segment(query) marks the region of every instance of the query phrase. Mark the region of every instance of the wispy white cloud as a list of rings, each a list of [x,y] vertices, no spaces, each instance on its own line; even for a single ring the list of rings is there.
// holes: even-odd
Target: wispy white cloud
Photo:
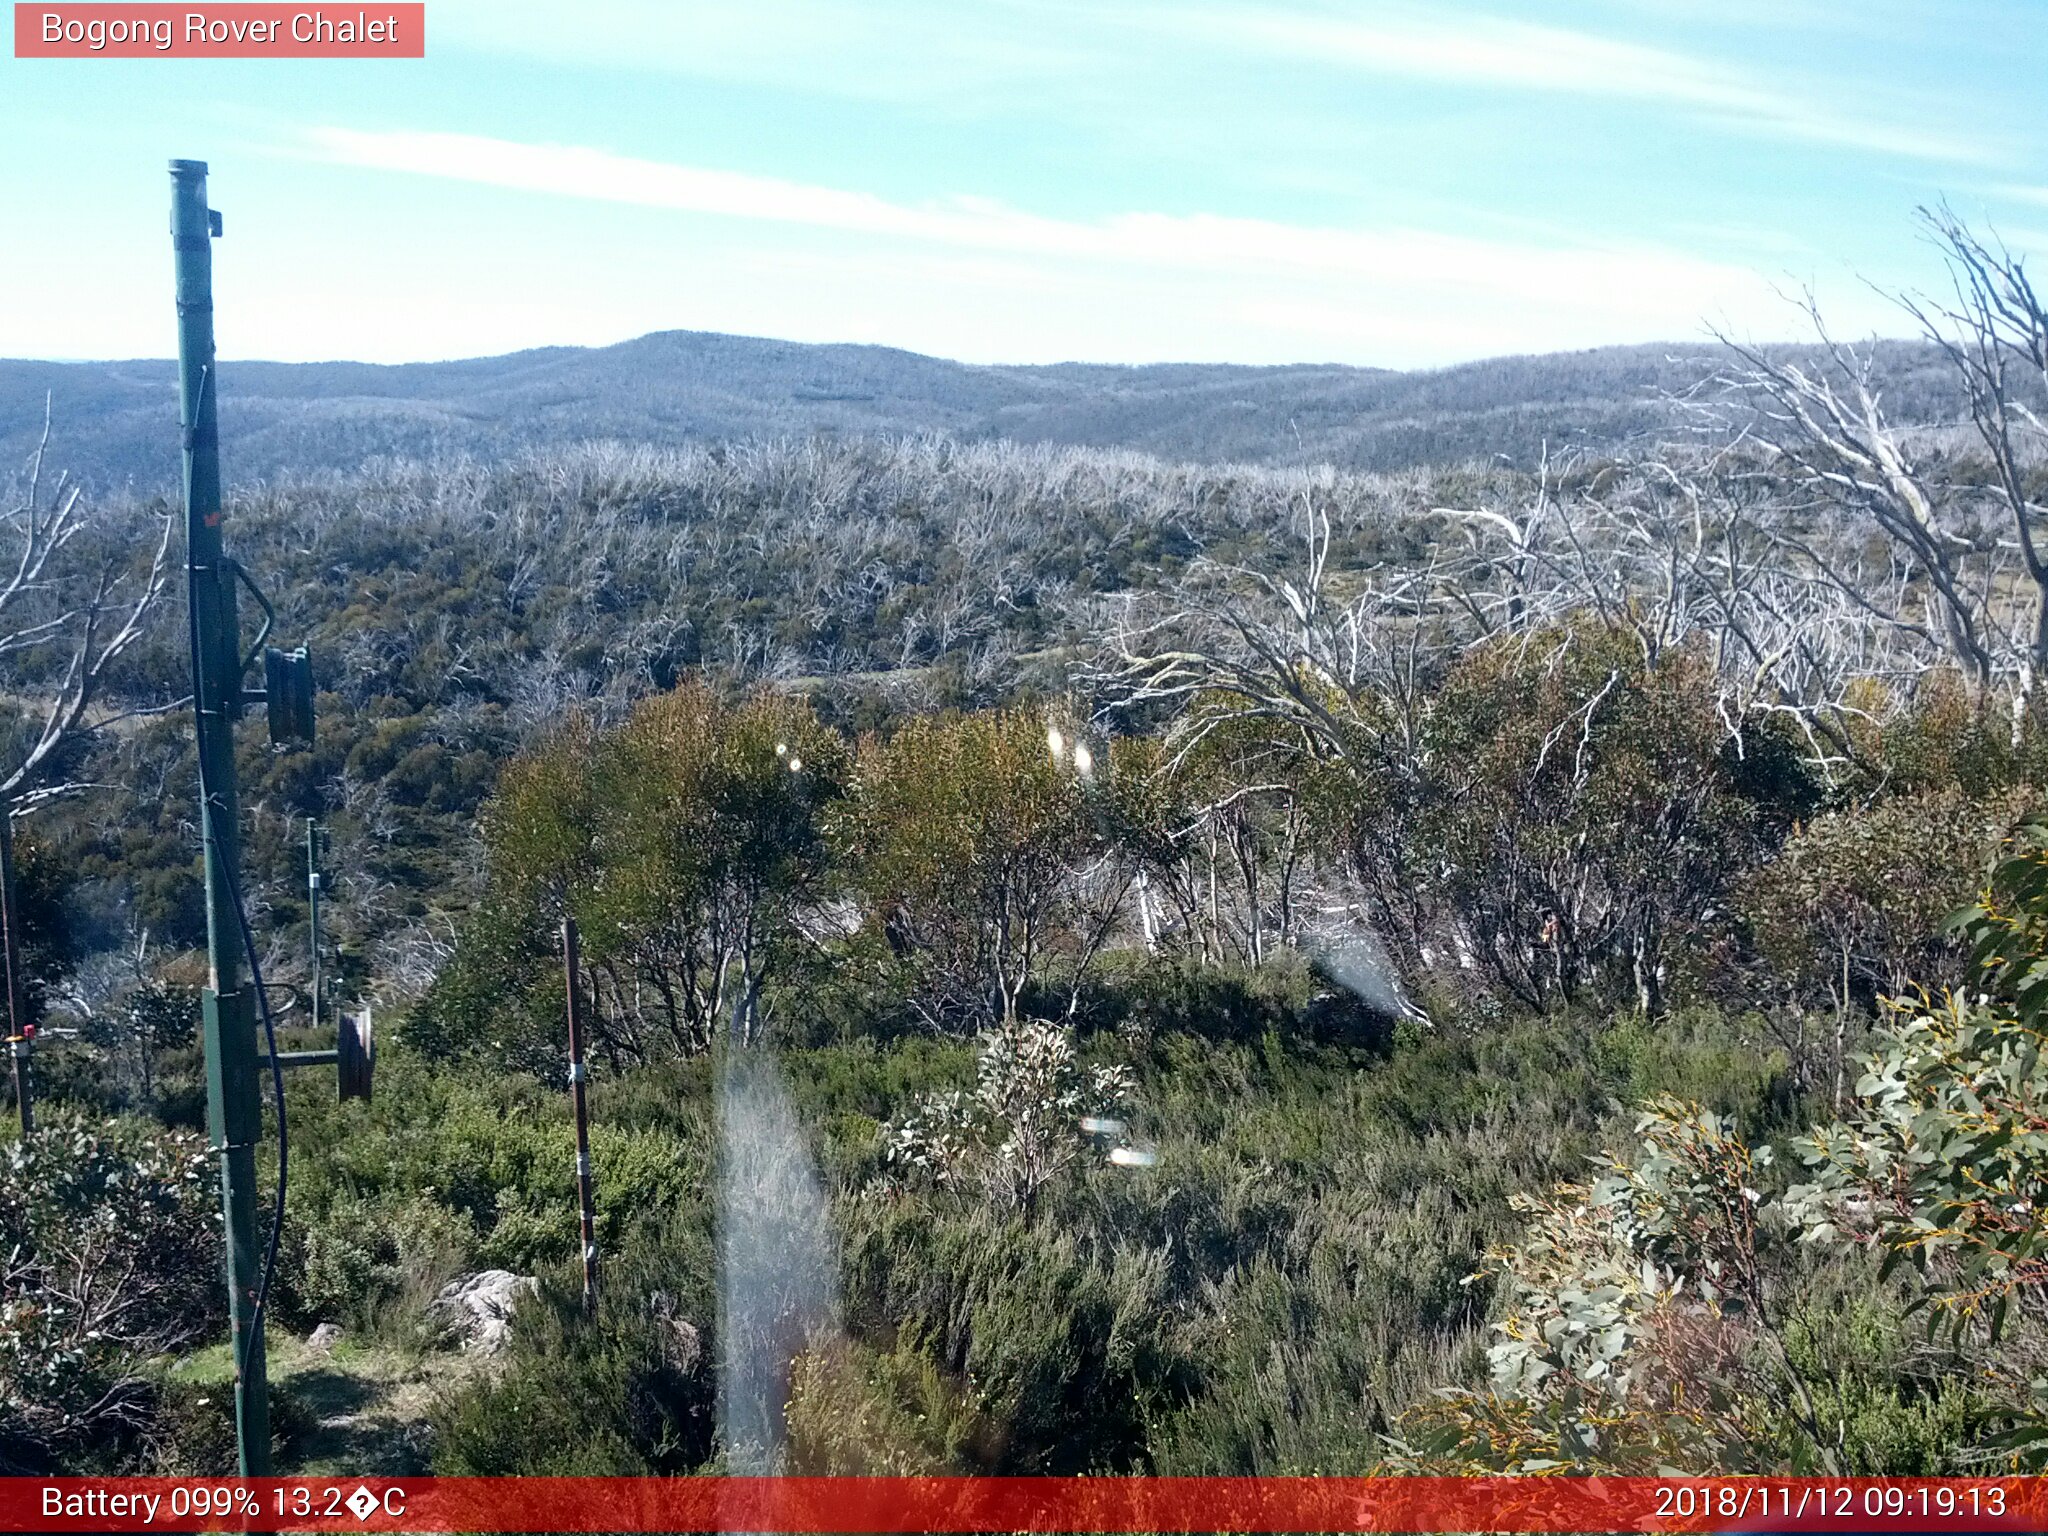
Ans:
[[[1760,84],[1727,66],[1666,49],[1577,30],[1480,14],[1448,6],[1423,8],[1375,7],[1369,17],[1263,7],[1181,11],[1173,24],[1185,32],[1276,56],[1373,73],[1462,84],[1669,104],[1748,132],[1932,161],[1991,164],[2003,158],[2000,148],[1977,138],[1905,121],[1836,112],[1812,99],[1809,90]]]
[[[1124,213],[1094,220],[1050,217],[974,196],[913,204],[821,185],[624,156],[593,147],[533,144],[477,136],[328,127],[312,131],[305,155],[340,165],[706,217],[731,230],[756,229],[775,263],[810,274],[777,290],[756,267],[742,316],[750,327],[805,339],[883,339],[980,361],[1223,357],[1263,361],[1322,359],[1424,365],[1492,354],[1699,335],[1703,316],[1782,332],[1787,312],[1769,280],[1748,268],[1654,245],[1491,238],[1415,228],[1353,230],[1203,214]],[[828,284],[838,309],[819,303]]]
[[[1742,269],[1640,245],[1542,245],[1418,230],[1363,231],[1292,225],[1250,218],[1132,212],[1091,221],[1054,218],[1015,209],[988,198],[965,196],[914,205],[812,184],[624,156],[590,147],[530,144],[471,135],[319,128],[309,133],[314,155],[332,162],[549,194],[1036,257],[1074,259],[1186,270],[1319,273],[1365,280],[1393,278],[1440,288],[1471,285],[1541,303],[1581,292],[1620,312],[1689,295],[1699,299],[1756,280]]]
[[[2033,257],[2048,255],[2048,227],[2033,223],[2018,225],[1980,208],[1977,213],[1987,232],[2018,254]],[[1987,200],[2018,206],[2023,210],[2018,217],[2030,221],[2038,217],[2037,210],[2048,209],[2048,185],[2007,184],[1980,189]]]
[[[852,5],[831,0],[691,0],[608,0],[580,5],[570,17],[557,0],[435,0],[434,36],[460,48],[579,65],[762,84],[810,95],[906,103],[971,114],[998,102],[1015,106],[1042,99],[1048,82],[1057,82],[1069,102],[1078,75],[1099,79],[1123,61],[1096,30],[1108,0],[977,0],[969,12],[945,0],[892,0]]]
[[[551,0],[442,0],[440,31],[462,46],[615,67],[764,82],[825,94],[913,102],[951,112],[1042,107],[1049,94],[1071,111],[1116,112],[1128,103],[1134,59],[1166,72],[1227,68],[1247,50],[1302,63],[1483,87],[1563,93],[1673,107],[1728,129],[1783,140],[1851,148],[1931,163],[1996,165],[2015,158],[1993,128],[1954,126],[1942,103],[1909,97],[1896,85],[1879,94],[1821,76],[1768,81],[1747,61],[1740,66],[1595,31],[1487,14],[1460,0],[1378,0],[1337,8],[1322,0],[977,0],[970,19],[943,0],[896,0],[889,6],[846,6],[807,0],[750,0],[743,6],[622,0],[586,7],[569,27]],[[1631,0],[1622,15],[1640,22],[1661,14],[1737,37],[1843,27],[1845,13],[1827,0]],[[1897,32],[1903,24],[1873,0],[1864,0],[1853,19],[1858,33]]]

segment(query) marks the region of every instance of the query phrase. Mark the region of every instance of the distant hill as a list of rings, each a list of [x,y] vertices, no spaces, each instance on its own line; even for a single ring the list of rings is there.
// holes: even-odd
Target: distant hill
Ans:
[[[1402,372],[1330,365],[977,366],[876,346],[818,345],[677,330],[601,348],[551,348],[441,364],[225,362],[220,377],[225,463],[231,478],[351,468],[371,458],[482,455],[601,437],[656,443],[778,435],[947,433],[959,437],[1129,447],[1171,459],[1273,463],[1329,462],[1345,468],[1387,470],[1505,456],[1528,463],[1546,443],[1611,447],[1656,430],[1669,419],[1659,394],[1692,383],[1712,361],[1709,345],[1651,345],[1483,361],[1435,371]],[[176,476],[175,375],[170,361],[63,363],[0,360],[0,473],[10,473],[35,446],[46,392],[53,401],[52,461],[96,483],[168,488]],[[1894,403],[1945,398],[1941,364],[1926,347],[1884,343]]]

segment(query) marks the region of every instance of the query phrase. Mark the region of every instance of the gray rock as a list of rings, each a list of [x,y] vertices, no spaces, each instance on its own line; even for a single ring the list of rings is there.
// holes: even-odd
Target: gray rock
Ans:
[[[339,1324],[332,1322],[322,1322],[316,1326],[307,1339],[307,1344],[310,1349],[323,1353],[330,1352],[342,1337],[343,1331]]]
[[[494,1355],[502,1351],[509,1340],[511,1316],[521,1297],[538,1294],[536,1277],[518,1275],[506,1270],[488,1270],[455,1278],[426,1307],[427,1320],[447,1334],[459,1339],[464,1347],[481,1354]]]

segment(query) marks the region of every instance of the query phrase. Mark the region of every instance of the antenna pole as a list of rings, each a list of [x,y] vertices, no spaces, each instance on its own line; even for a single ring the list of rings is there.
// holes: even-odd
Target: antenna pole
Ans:
[[[310,995],[311,1027],[317,1032],[320,1023],[321,993],[320,898],[325,880],[319,867],[320,835],[316,821],[308,816],[306,844],[311,956]]]
[[[584,1059],[582,1004],[579,980],[580,965],[578,928],[573,917],[565,915],[561,927],[564,964],[570,1064],[569,1078],[573,1111],[583,1267],[583,1303],[587,1313],[595,1313],[597,1297],[597,1252],[594,1235],[594,1206],[587,1108],[587,1072]]]
[[[224,550],[218,442],[211,250],[221,220],[208,206],[205,162],[173,159],[171,228],[175,258],[188,596],[208,925],[209,983],[202,996],[210,1140],[219,1157],[227,1240],[226,1254],[240,1473],[260,1477],[270,1471],[266,1354],[257,1309],[265,1255],[257,1232],[255,1152],[262,1128],[254,988],[242,977],[242,937],[233,884],[240,864],[234,726],[245,703],[235,597],[239,572]]]

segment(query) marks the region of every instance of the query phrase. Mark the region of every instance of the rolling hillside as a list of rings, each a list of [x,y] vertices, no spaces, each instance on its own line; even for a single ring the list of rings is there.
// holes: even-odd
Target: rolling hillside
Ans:
[[[1346,468],[1382,470],[1503,455],[1528,461],[1546,444],[1618,445],[1667,421],[1659,393],[1691,384],[1711,362],[1707,345],[1655,345],[1481,361],[1442,370],[1409,373],[1328,365],[974,366],[876,346],[814,345],[678,330],[602,348],[550,348],[474,360],[413,365],[225,363],[220,380],[230,473],[243,476],[351,468],[373,458],[483,454],[604,437],[656,443],[770,435],[947,433],[951,436],[1135,448],[1166,458],[1280,463],[1324,460]],[[176,472],[174,370],[167,360],[75,363],[0,360],[0,462],[17,465],[35,445],[46,393],[53,403],[53,460],[97,483],[167,488]],[[1886,344],[1894,405],[1940,401],[1945,382],[1926,348]]]

